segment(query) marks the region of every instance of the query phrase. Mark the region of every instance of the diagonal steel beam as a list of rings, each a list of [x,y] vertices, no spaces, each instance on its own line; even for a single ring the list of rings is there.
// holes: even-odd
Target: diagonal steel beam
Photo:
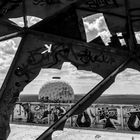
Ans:
[[[21,31],[13,33],[0,37],[0,42],[3,41],[5,41],[9,39],[13,39],[13,38],[22,36],[24,34],[24,30],[22,31]]]
[[[23,7],[22,11],[23,9],[23,18],[24,24],[24,28],[27,28],[28,26],[27,13],[26,5],[25,4],[25,0],[23,2],[22,9]]]
[[[14,69],[16,63],[17,63],[21,50],[23,45],[26,38],[26,35],[22,35],[22,39],[19,46],[14,58],[8,72],[1,87],[0,92],[0,103],[2,99],[3,101],[2,97],[4,93],[4,89],[5,90],[9,80],[11,76]],[[17,34],[16,33],[14,37],[14,35],[9,36],[9,38],[8,37],[8,35],[5,39],[4,37],[2,41],[6,41],[4,40],[10,39],[18,36],[19,35],[21,35],[21,33],[19,34],[18,32]]]
[[[81,99],[70,109],[56,122],[45,131],[44,133],[39,136],[36,140],[52,140],[52,133],[57,130],[63,130],[63,128],[67,119],[73,115],[76,115],[81,113],[94,102],[97,98],[101,96],[101,95],[106,89],[110,87],[110,85],[114,82],[115,78],[116,75],[125,68],[125,67],[130,61],[130,59],[128,59],[119,66],[110,74],[105,78],[98,84],[87,94]]]
[[[16,25],[17,24],[9,20],[1,19],[0,20],[0,24],[4,25],[11,28],[21,31],[22,29],[22,28]]]
[[[53,13],[53,14],[46,17],[46,18],[39,22],[30,27],[30,29],[37,27],[35,26],[40,26],[41,23],[45,21],[47,21],[47,22],[55,18],[60,15],[60,14],[65,13],[70,9],[71,9],[71,8],[76,10],[79,6],[89,0],[83,0],[85,1],[81,0],[74,0],[69,4],[68,4],[63,8],[58,11],[56,12],[58,13]]]

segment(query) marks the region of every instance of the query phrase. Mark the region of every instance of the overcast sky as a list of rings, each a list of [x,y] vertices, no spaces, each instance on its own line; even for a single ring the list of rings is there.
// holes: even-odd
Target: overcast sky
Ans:
[[[53,69],[42,69],[40,73],[35,80],[30,83],[30,84],[26,86],[22,93],[23,94],[38,94],[39,90],[45,82],[55,80],[51,78],[55,76],[60,76],[61,78],[60,80],[68,82],[72,87],[74,90],[75,94],[84,94],[86,93],[99,82],[102,80],[102,77],[94,73],[82,70],[77,70],[77,68],[70,63],[64,63],[62,66],[61,70]],[[139,83],[140,85],[140,74],[137,70],[128,69],[123,72],[117,76],[116,81],[116,83],[111,86],[104,94],[139,94],[140,88]],[[100,35],[104,40],[104,42],[108,42],[110,39],[111,34],[109,32],[102,14],[100,14],[93,17],[88,17],[83,19],[87,36],[87,40],[90,41]],[[0,42],[0,87],[11,63],[20,41],[20,38],[16,38],[16,39],[3,42]],[[34,24],[35,23],[41,20],[31,17],[29,17],[30,25]],[[20,18],[20,20],[18,20],[18,24],[23,27],[23,22]],[[138,32],[136,35],[138,39],[139,42],[140,40],[140,35]]]

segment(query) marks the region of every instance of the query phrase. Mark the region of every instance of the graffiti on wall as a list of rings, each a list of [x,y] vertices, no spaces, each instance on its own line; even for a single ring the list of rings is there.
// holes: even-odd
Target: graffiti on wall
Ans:
[[[0,2],[0,16],[2,16],[6,14],[8,13],[6,12],[8,12],[18,7],[19,7],[19,6],[22,2],[22,0],[4,0]]]
[[[72,117],[72,126],[75,127],[94,127],[96,118],[95,115],[95,107],[96,106],[92,105],[81,114],[77,115],[76,115]]]
[[[111,107],[109,106],[105,107],[101,106],[103,107],[97,107],[97,113],[98,119],[98,123],[103,125],[103,128],[105,128],[118,129],[119,124],[120,126],[120,121],[118,113],[119,110],[117,108]]]
[[[31,104],[31,111],[34,117],[33,120],[34,124],[35,123],[47,124],[48,122],[48,113],[49,115],[48,105],[42,104]]]
[[[69,104],[65,105],[55,104],[51,104],[53,105],[50,105],[51,114],[50,115],[50,124],[52,124],[57,121],[60,117],[66,113],[66,112],[70,107],[70,105]],[[66,123],[66,125],[70,125],[70,119],[68,119]]]
[[[17,105],[16,103],[14,110],[13,117],[15,121],[25,121],[26,123],[28,115],[26,110],[24,109],[23,104],[19,103]]]
[[[15,9],[20,6],[23,2],[22,0],[4,0],[0,2],[0,9],[1,7],[0,12],[0,16],[6,15],[7,13]],[[32,0],[32,4],[35,5],[44,6],[48,5],[53,4],[61,3],[60,0]]]
[[[119,113],[120,109],[117,107],[115,107],[117,108],[108,106],[100,105],[101,106],[96,105],[92,105],[81,114],[77,115],[79,116],[74,116],[72,120],[74,120],[72,121],[76,123],[72,125],[78,127],[85,127],[100,128],[119,129],[121,122]]]
[[[119,130],[119,129],[135,131],[140,131],[140,106],[138,105],[97,105],[93,104],[88,108],[81,114],[73,116],[67,120],[66,124],[67,126],[76,127],[88,127],[93,128],[110,129],[114,129]],[[54,123],[56,121],[63,115],[64,115],[67,110],[72,106],[72,104],[60,103],[62,104],[56,103],[52,103],[48,104],[44,103],[17,103],[15,106],[12,118],[13,118],[13,121],[23,122],[30,123],[45,124],[50,125]]]
[[[93,105],[88,108],[88,109],[84,111],[84,113],[77,115],[79,116],[74,116],[72,119],[72,126],[81,127],[87,127],[96,128],[115,129],[119,129],[121,124],[120,113],[120,109],[117,107],[113,107],[101,105],[100,106],[96,105]]]
[[[51,105],[40,103],[17,103],[15,106],[13,114],[13,121],[18,121],[30,123],[45,124],[52,124],[60,118],[70,107],[70,105],[68,105],[62,104],[64,105],[56,104],[51,104]],[[70,125],[70,119],[68,119],[66,123],[66,125]]]
[[[62,0],[33,0],[33,3],[34,5],[45,6],[49,4],[51,4],[62,3],[60,1]]]
[[[129,129],[133,131],[140,131],[140,106],[139,105],[135,105],[133,106],[124,106],[123,109],[123,115],[124,127],[127,129]]]
[[[53,57],[54,60],[52,61],[53,63],[48,67],[50,67],[58,63],[59,59],[59,56],[69,59],[72,59],[68,57],[72,52],[72,54],[73,56],[77,56],[78,59],[73,60],[75,61],[74,63],[85,64],[92,62],[93,63],[102,63],[111,64],[111,65],[115,63],[115,59],[113,58],[114,57],[103,52],[96,52],[91,50],[87,48],[80,47],[78,52],[75,52],[72,47],[66,45],[61,43],[62,44],[56,43],[58,44],[53,43],[52,45],[51,43],[51,51],[52,51],[54,56]],[[46,60],[50,60],[52,59],[49,51],[48,48],[46,49],[45,53],[43,53],[44,51],[43,47],[39,48],[38,48],[29,52],[28,63],[31,65],[36,65],[40,63],[46,59]],[[77,61],[75,60],[79,60],[79,62],[76,62]],[[71,61],[72,63],[72,60]],[[48,61],[47,62],[48,64]]]
[[[90,0],[86,2],[86,6],[87,4],[89,8],[103,8],[106,7],[104,8],[112,6],[114,7],[115,5],[117,8],[118,5],[116,0]]]

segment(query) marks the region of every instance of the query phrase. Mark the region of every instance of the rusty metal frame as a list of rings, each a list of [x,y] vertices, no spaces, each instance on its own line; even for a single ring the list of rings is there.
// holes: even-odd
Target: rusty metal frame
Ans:
[[[81,44],[84,46],[93,47],[93,49],[110,53],[111,54],[116,54],[120,57],[124,55],[128,57],[128,59],[123,62],[121,62],[119,66],[118,66],[109,74],[98,84],[88,93],[81,99],[69,110],[56,122],[51,126],[42,134],[35,140],[49,140],[53,139],[51,137],[52,133],[56,130],[63,130],[66,120],[73,115],[76,115],[82,112],[94,102],[106,89],[110,87],[110,86],[115,80],[116,75],[120,72],[124,70],[128,64],[129,62],[130,64],[132,60],[139,64],[139,57],[137,53],[137,49],[139,51],[138,47],[137,46],[136,40],[132,26],[131,13],[129,10],[129,4],[127,0],[125,0],[126,6],[126,13],[127,17],[123,17],[121,18],[126,18],[128,29],[127,33],[129,34],[129,37],[127,41],[129,50],[127,51],[117,49],[113,48],[103,48],[98,44],[93,44],[95,43],[90,44],[84,42],[71,39],[58,36],[50,34],[45,34],[49,39],[53,41],[60,42],[68,43],[75,44]],[[23,38],[16,54],[12,64],[8,73],[5,79],[1,89],[0,92],[0,101],[4,99],[2,97],[7,85],[16,63],[18,61],[18,57],[21,52],[24,42],[25,37],[26,39],[26,34],[29,33],[36,34],[40,34],[44,35],[44,33],[32,30],[32,28],[36,26],[37,25],[35,25],[30,28],[28,28],[27,18],[26,14],[27,10],[26,11],[25,0],[23,3],[23,9],[24,16],[23,14],[24,27],[23,29],[19,27],[19,28],[7,22],[1,20],[0,22],[3,24],[6,23],[10,27],[16,28],[20,31],[9,35],[3,36],[5,37],[0,37],[0,41],[2,41],[16,37],[20,36],[24,37]],[[63,12],[68,9],[72,7],[76,9],[82,2],[82,0],[76,0],[78,1],[69,5],[63,9],[60,10],[59,13]],[[56,13],[50,17],[49,16],[49,21],[57,15]],[[118,15],[113,15],[116,16],[120,16]],[[40,23],[36,24],[39,25]]]

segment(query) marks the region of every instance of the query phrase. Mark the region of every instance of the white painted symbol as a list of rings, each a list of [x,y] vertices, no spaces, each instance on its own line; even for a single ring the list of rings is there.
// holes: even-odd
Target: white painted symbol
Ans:
[[[45,52],[51,53],[52,44],[48,45],[48,44],[43,45],[45,46],[45,51],[42,52],[41,54],[47,53]]]

